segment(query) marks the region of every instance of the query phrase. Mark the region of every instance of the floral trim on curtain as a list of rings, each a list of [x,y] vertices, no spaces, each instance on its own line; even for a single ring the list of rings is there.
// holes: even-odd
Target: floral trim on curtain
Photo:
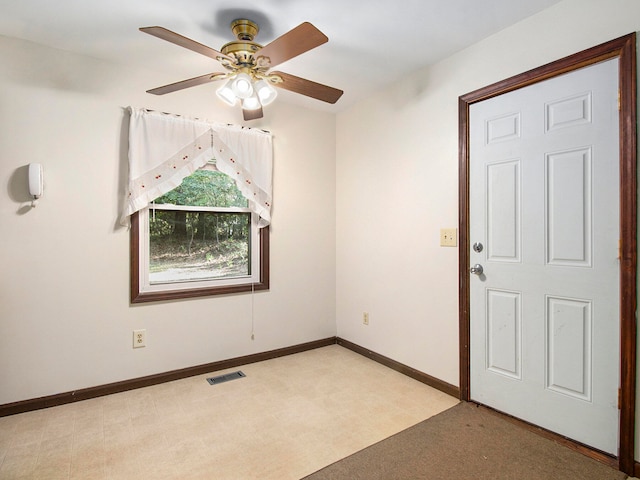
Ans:
[[[129,179],[127,195],[121,221],[122,225],[128,225],[130,215],[148,206],[152,201],[180,185],[182,180],[215,158],[216,168],[233,178],[240,191],[248,200],[249,208],[259,216],[259,227],[269,225],[271,219],[272,189],[272,136],[267,132],[238,126],[220,125],[174,115],[129,107],[131,115],[129,130]]]

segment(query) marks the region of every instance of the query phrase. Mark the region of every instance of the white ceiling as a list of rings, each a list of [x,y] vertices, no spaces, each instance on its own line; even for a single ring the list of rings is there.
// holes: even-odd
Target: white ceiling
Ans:
[[[216,71],[223,71],[216,61],[141,32],[138,27],[159,25],[217,49],[234,38],[228,26],[234,18],[248,18],[257,22],[261,29],[255,40],[263,46],[302,22],[309,21],[329,37],[329,42],[278,66],[279,70],[342,89],[345,93],[335,106],[280,90],[283,101],[289,101],[324,110],[338,112],[392,82],[402,74],[419,70],[556,3],[561,0],[234,0],[40,0],[0,0],[0,34],[28,40],[52,47],[125,64],[136,64],[157,71],[157,81],[151,88]]]

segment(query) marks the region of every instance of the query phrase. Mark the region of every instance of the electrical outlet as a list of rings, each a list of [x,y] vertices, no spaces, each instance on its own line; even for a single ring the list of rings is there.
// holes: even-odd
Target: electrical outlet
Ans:
[[[146,329],[141,329],[137,330],[133,330],[133,348],[138,348],[145,347],[146,345]]]
[[[364,312],[363,315],[363,324],[365,325],[369,325],[369,314],[368,312]]]
[[[457,246],[457,229],[453,228],[446,229],[444,228],[440,230],[440,246],[449,246],[453,247]]]

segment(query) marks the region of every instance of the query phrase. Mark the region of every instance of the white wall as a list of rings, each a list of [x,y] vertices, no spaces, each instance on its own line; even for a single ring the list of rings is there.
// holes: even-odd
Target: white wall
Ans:
[[[145,89],[172,81],[155,73],[107,63],[0,36],[0,239],[0,404],[54,394],[298,344],[335,335],[335,116],[277,103],[265,109],[265,119],[247,124],[270,130],[274,135],[274,201],[271,237],[271,290],[255,294],[255,341],[251,340],[251,294],[245,294],[131,306],[129,302],[129,233],[117,224],[126,175],[125,106],[132,105],[222,122],[243,123],[238,110],[221,107],[209,85],[161,97],[145,94]],[[30,208],[26,185],[26,164],[37,161],[44,165],[45,191],[36,208]],[[132,329],[147,328],[147,348],[132,350]]]
[[[439,230],[443,227],[457,227],[458,218],[458,97],[484,86],[640,29],[640,3],[636,0],[566,0],[434,65],[381,92],[373,98],[337,116],[337,319],[339,336],[455,385],[459,384],[458,361],[458,248],[439,247]],[[370,325],[362,325],[363,311],[370,313]]]

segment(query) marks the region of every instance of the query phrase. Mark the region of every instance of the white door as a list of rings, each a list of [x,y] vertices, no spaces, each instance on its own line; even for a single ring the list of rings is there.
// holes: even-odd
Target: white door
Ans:
[[[470,272],[471,356],[470,394],[473,400],[617,456],[618,430],[619,342],[619,180],[618,59],[613,59],[470,105],[470,262],[481,265],[484,273]]]

